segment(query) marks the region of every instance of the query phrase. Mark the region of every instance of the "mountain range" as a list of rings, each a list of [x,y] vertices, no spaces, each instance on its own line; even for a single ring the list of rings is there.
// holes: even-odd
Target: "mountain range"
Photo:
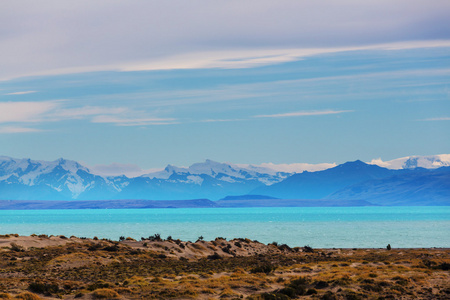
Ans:
[[[290,169],[270,164],[258,166],[214,162],[209,160],[186,167],[179,167],[168,165],[165,169],[131,178],[124,175],[114,176],[101,176],[75,161],[60,159],[53,161],[41,161],[0,156],[0,200],[112,200],[129,199],[150,200],[221,199],[222,206],[230,206],[233,200],[241,205],[261,203],[275,203],[281,199],[292,199],[332,201],[363,201],[375,205],[450,205],[450,155],[444,154],[432,156],[415,156],[402,158],[386,162],[374,160],[369,163],[359,161],[349,162],[326,169],[313,172],[305,171],[299,173],[282,171]]]

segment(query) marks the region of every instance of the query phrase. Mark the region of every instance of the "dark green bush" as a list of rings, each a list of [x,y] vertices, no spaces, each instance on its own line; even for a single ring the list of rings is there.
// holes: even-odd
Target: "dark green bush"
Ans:
[[[33,282],[29,284],[28,289],[29,290],[32,292],[40,294],[48,295],[49,296],[59,291],[59,289],[58,285],[49,283],[35,282]]]

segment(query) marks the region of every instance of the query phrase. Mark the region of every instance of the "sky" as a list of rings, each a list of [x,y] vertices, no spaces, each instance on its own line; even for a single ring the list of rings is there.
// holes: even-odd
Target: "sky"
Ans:
[[[0,155],[41,160],[72,159],[93,166],[152,169],[170,164],[184,166],[210,159],[221,162],[246,163],[341,163],[358,159],[369,161],[375,158],[386,160],[412,155],[450,154],[450,0],[422,1],[409,0],[387,1],[292,1],[241,0],[105,1],[28,1],[1,1],[0,11]]]

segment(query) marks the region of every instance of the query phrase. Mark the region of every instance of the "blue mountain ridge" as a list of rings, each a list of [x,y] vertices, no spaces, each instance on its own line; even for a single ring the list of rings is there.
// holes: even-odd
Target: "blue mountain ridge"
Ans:
[[[281,182],[268,186],[260,187],[250,192],[254,194],[262,194],[283,199],[317,199],[364,200],[376,205],[450,205],[450,167],[443,167],[436,169],[427,169],[421,168],[392,170],[373,165],[366,164],[360,161],[346,163],[326,170],[315,172],[305,172],[293,175]]]
[[[368,164],[361,161],[348,162],[322,171],[297,173],[290,176],[284,173],[277,175],[252,171],[210,161],[193,165],[196,168],[179,168],[168,166],[160,177],[144,176],[130,178],[123,176],[103,176],[92,174],[90,170],[75,162],[62,159],[53,162],[35,161],[27,159],[20,160],[2,157],[0,164],[0,200],[57,200],[61,201],[74,200],[119,200],[123,199],[162,200],[205,199],[228,201],[226,205],[233,205],[230,200],[238,202],[240,206],[252,205],[265,206],[273,206],[287,199],[294,199],[298,202],[282,202],[288,205],[304,205],[311,206],[314,200],[323,200],[321,204],[337,205],[347,203],[361,205],[450,205],[450,167],[443,167],[436,169],[415,168],[394,170]],[[269,178],[275,184],[265,184]],[[257,200],[253,195],[258,195]]]

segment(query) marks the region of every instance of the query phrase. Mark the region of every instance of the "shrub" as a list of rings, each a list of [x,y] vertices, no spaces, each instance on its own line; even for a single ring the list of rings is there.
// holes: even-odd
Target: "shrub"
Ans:
[[[304,277],[300,277],[300,278],[293,280],[286,286],[294,290],[296,295],[303,295],[306,293],[306,289],[305,285],[308,283],[308,279]]]
[[[36,293],[48,295],[50,296],[51,295],[58,292],[60,290],[59,289],[58,285],[49,283],[35,282],[33,282],[29,284],[28,289],[33,292]]]
[[[95,299],[116,299],[120,298],[119,294],[115,291],[111,289],[103,288],[102,289],[98,289],[94,291],[93,295]]]
[[[314,287],[317,289],[323,289],[328,287],[330,285],[327,282],[323,281],[320,281],[316,282],[316,283]]]
[[[102,250],[110,252],[117,252],[119,250],[119,246],[115,244],[116,245],[108,246],[104,247]]]
[[[221,259],[222,257],[218,254],[215,252],[213,253],[215,254],[207,256],[207,259],[214,260]]]
[[[148,240],[153,241],[162,241],[161,237],[162,236],[158,233],[157,233],[152,236],[150,236],[149,235]]]
[[[16,299],[27,300],[39,300],[43,299],[41,298],[37,295],[29,292],[25,292],[21,294],[20,294],[14,298]]]
[[[291,299],[290,297],[284,294],[278,293],[264,293],[258,296],[261,296],[257,298],[264,300],[287,300]]]
[[[316,289],[312,288],[311,288],[306,291],[306,295],[311,295],[316,294],[318,293]]]
[[[10,246],[11,246],[11,250],[16,252],[20,252],[24,251],[23,247],[15,243],[11,243]]]
[[[446,271],[450,270],[450,263],[443,262],[445,263],[442,263],[436,267],[436,269],[440,269]]]
[[[308,245],[305,245],[303,248],[303,252],[312,253],[314,252],[314,249]]]
[[[286,287],[286,288],[281,289],[276,292],[278,294],[283,294],[289,297],[289,298],[293,298],[297,296],[296,290],[290,287]]]
[[[223,252],[230,254],[231,254],[231,245],[229,244],[226,246],[221,248]]]
[[[389,243],[386,248],[387,250],[391,250],[391,245]]]
[[[261,265],[254,268],[250,270],[250,273],[264,273],[268,274],[275,270],[276,268],[273,266],[269,264],[264,264],[266,265]]]
[[[292,250],[291,247],[290,247],[286,244],[280,244],[282,245],[278,245],[278,249],[282,251],[290,251]]]
[[[94,251],[98,250],[103,246],[100,244],[92,244],[86,249],[90,251]]]
[[[102,289],[106,289],[106,288],[110,287],[110,284],[106,282],[102,281],[98,281],[94,283],[90,285],[89,285],[87,289],[91,291]]]
[[[331,291],[327,291],[322,297],[321,299],[324,300],[336,300],[336,297]]]

